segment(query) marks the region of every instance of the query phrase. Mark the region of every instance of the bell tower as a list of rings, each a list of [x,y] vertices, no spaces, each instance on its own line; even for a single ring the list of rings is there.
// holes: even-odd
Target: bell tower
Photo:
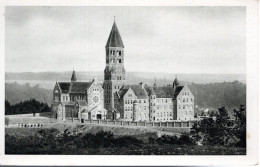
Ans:
[[[114,100],[114,94],[124,85],[126,81],[125,79],[126,73],[124,67],[124,46],[119,32],[116,24],[115,19],[108,39],[105,47],[106,53],[106,67],[104,71],[104,82],[103,86],[104,90],[104,97],[105,101],[104,105],[105,107],[108,111],[108,118],[113,119],[115,119]]]

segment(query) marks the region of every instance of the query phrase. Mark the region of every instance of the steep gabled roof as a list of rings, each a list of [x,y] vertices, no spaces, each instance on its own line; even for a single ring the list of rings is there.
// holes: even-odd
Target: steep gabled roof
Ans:
[[[60,86],[61,93],[67,93],[71,90],[70,89],[71,82],[58,82],[59,88]]]
[[[174,96],[174,88],[171,86],[159,86],[151,87],[147,86],[146,89],[148,93],[149,91],[149,95],[151,95],[155,93],[157,98],[173,98]]]
[[[92,82],[74,82],[76,83],[72,83],[71,93],[85,93],[86,90],[91,86]]]
[[[174,96],[175,97],[177,97],[184,87],[185,86],[177,86],[176,89]]]
[[[130,88],[132,89],[134,93],[137,97],[139,99],[149,98],[148,97],[148,96],[145,90],[146,89],[143,89],[141,85],[126,85],[120,90],[121,92],[120,96],[123,97]]]
[[[119,32],[117,26],[115,22],[114,23],[112,27],[112,29],[109,36],[108,40],[106,44],[106,48],[109,47],[123,47],[124,49],[124,46]]]
[[[147,86],[145,86],[145,89],[149,96],[153,95],[157,95],[156,94],[154,90],[153,87]]]
[[[127,87],[125,86],[123,87],[118,91],[118,96],[119,94],[120,98],[123,98],[125,94],[126,94],[129,89],[128,85]]]

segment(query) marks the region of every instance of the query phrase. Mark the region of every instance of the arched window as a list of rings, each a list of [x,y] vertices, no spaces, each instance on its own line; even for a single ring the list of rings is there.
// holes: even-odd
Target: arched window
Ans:
[[[121,56],[121,51],[119,51],[119,56]]]

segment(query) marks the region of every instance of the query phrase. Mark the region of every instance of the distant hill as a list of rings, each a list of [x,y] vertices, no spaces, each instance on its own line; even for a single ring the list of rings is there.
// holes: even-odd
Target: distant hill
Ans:
[[[246,83],[246,74],[177,74],[178,79],[187,83],[205,83],[228,82],[232,82],[236,80],[243,83]],[[54,81],[69,81],[71,77],[72,71],[68,72],[41,72],[35,73],[31,72],[15,73],[5,72],[5,80],[8,81],[31,80]],[[127,72],[126,79],[128,82],[130,84],[142,82],[150,85],[154,83],[156,77],[158,84],[162,85],[172,83],[176,75],[176,74],[172,73],[159,73],[139,72]],[[77,79],[83,81],[88,81],[94,78],[102,82],[103,80],[103,72],[77,72],[76,70]]]
[[[36,85],[31,87],[29,83],[22,85],[19,84],[15,82],[16,83],[6,83],[5,86],[5,99],[9,101],[12,104],[21,103],[19,102],[31,99],[35,99],[40,102],[46,103],[50,106],[52,99],[52,90],[48,89],[40,88],[39,85]]]
[[[215,83],[205,84],[198,84],[192,83],[189,87],[191,91],[195,97],[195,104],[199,106],[199,107],[214,108],[216,109],[224,106],[230,109],[238,108],[241,105],[246,105],[246,85],[240,82],[236,81],[232,82]]]
[[[200,107],[212,109],[217,109],[223,106],[227,107],[228,109],[233,110],[234,108],[238,108],[240,104],[246,105],[246,84],[236,81],[232,82],[213,83],[205,84],[201,84],[193,83],[189,84],[190,89],[195,97],[195,105],[198,105]],[[41,102],[46,103],[50,106],[52,99],[52,90],[56,81],[50,81],[51,85],[52,85],[51,89],[47,89],[39,87],[39,85],[31,86],[27,83],[28,84],[21,85],[17,83],[5,83],[5,99],[9,101],[12,104],[19,103],[20,101],[24,101],[33,98]]]

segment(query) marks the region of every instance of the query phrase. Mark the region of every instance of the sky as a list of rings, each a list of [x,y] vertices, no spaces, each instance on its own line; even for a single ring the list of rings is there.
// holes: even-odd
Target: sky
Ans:
[[[17,72],[72,71],[73,67],[76,71],[103,71],[105,68],[105,46],[114,21],[114,16],[125,47],[125,71],[140,72],[195,73],[241,74],[246,74],[246,7],[6,7],[5,12],[5,68],[6,72]]]

